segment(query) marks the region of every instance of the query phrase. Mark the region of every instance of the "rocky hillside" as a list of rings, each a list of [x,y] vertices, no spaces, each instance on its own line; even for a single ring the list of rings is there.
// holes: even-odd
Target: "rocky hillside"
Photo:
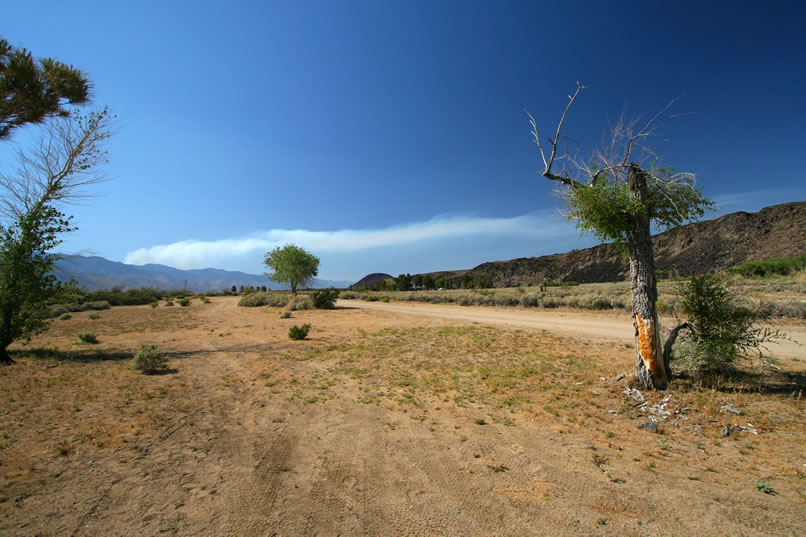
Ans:
[[[685,276],[718,271],[751,261],[797,256],[806,253],[806,202],[794,202],[765,208],[757,213],[736,212],[714,219],[690,224],[653,236],[657,269]],[[432,273],[434,277],[461,277],[467,272],[474,276],[488,275],[496,287],[537,285],[544,281],[576,281],[582,283],[616,281],[625,279],[628,274],[627,264],[616,254],[612,245],[604,244],[592,248],[545,256],[484,263],[472,269]]]

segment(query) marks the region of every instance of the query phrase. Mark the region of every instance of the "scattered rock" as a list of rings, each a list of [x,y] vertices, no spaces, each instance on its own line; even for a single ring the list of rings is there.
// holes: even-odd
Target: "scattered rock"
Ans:
[[[720,409],[720,412],[725,413],[732,413],[738,415],[742,415],[745,413],[744,412],[736,408],[733,405],[729,404],[725,404],[727,405],[723,405]]]
[[[644,429],[650,432],[654,433],[658,433],[659,431],[658,425],[655,423],[650,421],[639,425],[638,426],[639,429]]]
[[[623,374],[621,374],[617,376],[615,380],[616,380],[616,382],[620,381],[625,378],[625,375]]]
[[[639,405],[646,403],[646,398],[640,390],[632,388],[626,387],[623,393],[626,397],[630,398],[638,402]]]
[[[721,436],[723,437],[727,437],[731,434],[732,430],[732,427],[730,426],[725,426],[721,431]]]

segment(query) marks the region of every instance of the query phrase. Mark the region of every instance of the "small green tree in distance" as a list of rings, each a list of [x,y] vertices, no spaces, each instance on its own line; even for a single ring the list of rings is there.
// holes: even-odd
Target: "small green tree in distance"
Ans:
[[[271,280],[289,285],[292,294],[296,295],[298,287],[304,285],[312,278],[318,275],[319,258],[294,244],[287,244],[281,247],[276,247],[265,255],[264,263],[270,271],[264,274]]]

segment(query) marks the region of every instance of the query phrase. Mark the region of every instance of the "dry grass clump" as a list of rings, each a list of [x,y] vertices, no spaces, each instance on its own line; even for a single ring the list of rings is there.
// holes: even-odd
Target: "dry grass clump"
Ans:
[[[258,292],[254,292],[243,296],[238,302],[238,306],[247,307],[258,307],[262,306],[277,307],[283,307],[288,303],[291,295],[288,293]]]
[[[592,310],[628,310],[632,307],[629,282],[618,282],[583,284],[571,286],[502,288],[484,289],[448,289],[440,291],[372,291],[343,293],[340,298],[372,301],[391,300],[472,306],[514,307],[551,309],[558,308],[572,308]],[[730,275],[726,280],[731,291],[736,295],[769,309],[773,317],[806,318],[806,270],[789,276],[761,279],[746,278],[740,275]],[[682,311],[677,295],[678,289],[685,280],[660,280],[659,285],[659,296],[658,307],[660,315],[679,316]]]

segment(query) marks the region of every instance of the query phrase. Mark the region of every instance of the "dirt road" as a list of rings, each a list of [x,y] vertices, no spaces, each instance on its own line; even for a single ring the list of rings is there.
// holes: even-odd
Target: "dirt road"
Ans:
[[[412,302],[400,303],[367,302],[358,300],[339,300],[339,306],[378,310],[408,315],[465,321],[494,326],[506,326],[536,330],[544,330],[552,333],[585,337],[593,339],[604,338],[629,343],[633,342],[633,324],[628,312],[614,312],[601,313],[581,311],[547,311],[506,308],[442,305]],[[806,358],[806,324],[793,321],[780,321],[775,325],[784,331],[790,339],[769,344],[770,354],[784,358]],[[673,326],[674,319],[667,319],[666,326]]]

